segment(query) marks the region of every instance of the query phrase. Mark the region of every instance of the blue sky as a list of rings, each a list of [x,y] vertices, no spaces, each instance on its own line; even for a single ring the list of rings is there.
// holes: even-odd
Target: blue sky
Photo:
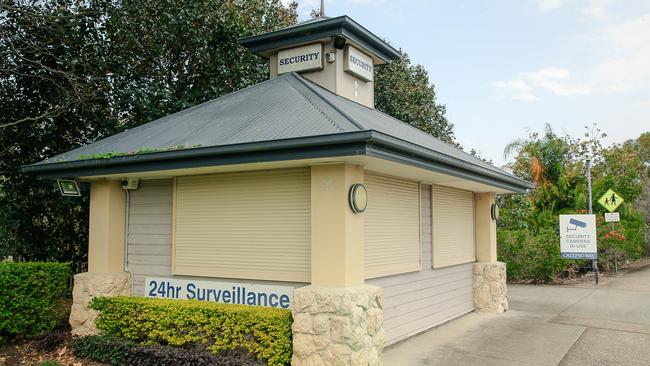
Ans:
[[[585,125],[595,123],[607,134],[606,144],[636,137],[642,132],[650,130],[650,0],[498,0],[450,1],[326,0],[326,15],[333,16],[347,14],[370,30],[407,52],[415,63],[423,64],[436,86],[439,102],[446,104],[448,118],[454,123],[457,140],[468,150],[472,147],[499,166],[504,163],[503,150],[506,144],[533,131],[540,131],[548,121],[558,133],[568,133],[576,137],[583,134]],[[300,0],[298,10],[302,20],[309,19],[309,10],[319,7],[319,0]]]

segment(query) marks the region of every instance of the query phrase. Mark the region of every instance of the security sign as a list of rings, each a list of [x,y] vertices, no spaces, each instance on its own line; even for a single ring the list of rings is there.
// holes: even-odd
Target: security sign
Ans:
[[[610,212],[615,211],[624,201],[623,197],[611,189],[609,189],[597,202]]]
[[[576,259],[597,259],[597,247],[596,216],[592,214],[587,215],[560,215],[560,237],[561,255],[563,258]]]

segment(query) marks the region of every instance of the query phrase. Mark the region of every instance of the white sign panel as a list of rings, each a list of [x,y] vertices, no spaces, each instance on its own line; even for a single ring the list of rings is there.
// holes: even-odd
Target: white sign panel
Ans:
[[[605,213],[605,222],[620,222],[620,216],[619,212],[613,212],[609,213]]]
[[[560,237],[561,255],[563,258],[578,259],[597,259],[597,244],[596,217],[593,215],[560,215]]]
[[[145,277],[145,296],[151,298],[180,299],[191,299],[231,304],[274,307],[286,309],[291,308],[294,288],[290,286],[276,286],[245,283],[196,280],[156,277]]]
[[[318,70],[323,69],[323,48],[321,43],[317,43],[279,51],[278,54],[278,74],[281,74],[294,71],[294,72],[303,71]]]
[[[354,75],[359,78],[365,81],[373,81],[373,62],[372,58],[363,53],[352,46],[348,45],[345,50],[345,55],[344,70],[349,73]]]

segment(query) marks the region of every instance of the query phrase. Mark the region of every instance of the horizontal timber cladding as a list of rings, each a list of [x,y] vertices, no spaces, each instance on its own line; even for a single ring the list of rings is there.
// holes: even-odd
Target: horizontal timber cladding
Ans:
[[[432,193],[433,217],[433,267],[437,268],[476,261],[475,244],[474,201],[473,192],[452,188],[434,185]]]
[[[146,276],[171,276],[172,228],[172,179],[164,179],[162,180],[148,180],[140,181],[138,190],[130,190],[128,238],[128,268],[134,277],[133,294],[141,297],[144,293],[144,282]]]
[[[469,312],[473,310],[472,267],[470,263],[438,269],[432,269],[431,244],[432,240],[431,223],[431,186],[422,184],[421,195],[421,233],[422,271],[415,272],[371,279],[366,283],[384,288],[384,325],[386,344],[389,345]]]
[[[365,184],[368,194],[368,205],[366,210],[363,214],[365,218],[364,250],[365,254],[365,278],[371,278],[420,270],[420,231],[419,186],[418,182],[379,174],[365,170]]]
[[[177,275],[256,279],[281,281],[310,282],[311,229],[310,222],[310,168],[299,168],[179,177],[175,178],[173,272]]]

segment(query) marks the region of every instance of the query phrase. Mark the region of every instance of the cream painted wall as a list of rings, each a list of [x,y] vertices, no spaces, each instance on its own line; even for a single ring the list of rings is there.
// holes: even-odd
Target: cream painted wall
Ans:
[[[125,226],[126,204],[126,196],[119,180],[103,180],[91,182],[90,203],[89,232],[88,267],[88,272],[123,272],[124,266]]]
[[[363,214],[356,214],[349,208],[348,199],[348,191],[350,186],[355,183],[361,183],[364,179],[362,167],[346,164],[311,166],[311,281],[312,285],[331,286],[349,286],[362,285],[364,281],[364,219]]]
[[[482,262],[497,262],[497,248],[496,221],[491,218],[491,207],[495,202],[495,193],[475,193],[475,231],[476,253],[477,261]]]
[[[336,54],[336,60],[332,63],[324,62],[324,66],[323,70],[300,73],[307,79],[325,88],[334,93],[374,109],[374,82],[366,82],[344,71],[344,60],[345,52],[331,47],[329,43],[325,43],[323,48],[324,53],[333,52]],[[278,69],[277,64],[277,51],[270,56],[270,77],[273,78],[277,76]]]

